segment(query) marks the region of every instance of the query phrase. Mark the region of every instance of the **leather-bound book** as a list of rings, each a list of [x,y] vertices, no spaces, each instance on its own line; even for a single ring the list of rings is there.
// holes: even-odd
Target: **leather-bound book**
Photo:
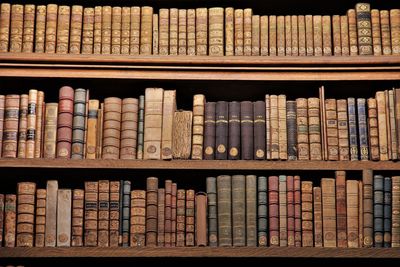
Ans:
[[[137,6],[133,6],[132,8],[131,6],[131,12],[130,37],[130,54],[133,55],[139,55],[140,51],[140,35],[141,15],[141,8]]]
[[[240,149],[241,139],[241,134],[240,130],[241,126],[240,117],[240,102],[234,101],[230,102],[229,103],[229,114],[228,118],[229,128],[229,137],[228,144],[229,148],[228,159],[232,160],[236,159],[240,159],[240,153],[241,147]]]
[[[26,156],[26,145],[27,125],[28,104],[28,95],[23,93],[20,97],[19,117],[18,136],[18,146],[17,157],[20,158],[25,158]]]
[[[121,54],[121,38],[122,18],[122,8],[118,6],[114,6],[113,8],[112,6],[112,13],[111,34],[111,54]]]
[[[177,55],[178,53],[178,9],[176,8],[170,8],[169,11],[170,15],[169,16],[170,21],[169,28],[169,54],[172,55]]]
[[[292,176],[287,176],[286,182],[287,196],[287,245],[290,246],[294,247],[295,245],[295,215],[294,194],[294,177]]]
[[[173,126],[172,143],[172,155],[174,159],[189,159],[191,151],[192,125],[192,118],[193,116],[192,111],[176,111],[174,114]]]
[[[347,15],[341,15],[340,18],[340,32],[342,55],[345,56],[350,56],[349,35],[348,19]]]
[[[201,94],[198,94],[193,96],[193,121],[192,136],[192,140],[191,159],[196,159],[200,160],[203,159],[203,152],[204,130],[204,126],[205,104],[205,96]]]
[[[216,129],[215,131],[216,125],[216,103],[214,102],[206,102],[205,106],[204,137],[204,159],[209,160],[213,160],[215,157],[215,145]]]
[[[254,175],[246,175],[246,208],[245,206],[246,212],[246,246],[250,246],[257,247],[257,177]]]
[[[268,34],[269,24],[269,19],[267,15],[263,15],[265,16],[260,16],[260,55],[263,56],[268,56],[269,52],[269,38]]]
[[[103,136],[102,159],[119,159],[120,151],[120,146],[121,124],[121,118],[122,102],[121,98],[113,97],[109,97],[104,99],[104,115]]]
[[[252,20],[253,12],[251,8],[245,8],[243,12],[243,38],[244,36],[243,45],[244,49],[243,49],[245,57],[246,56],[251,56],[252,50]]]
[[[220,7],[212,7],[214,8],[209,8],[208,13],[208,23],[209,27],[208,31],[209,39],[209,44],[208,48],[209,50],[208,54],[211,56],[224,56],[224,9]]]
[[[268,217],[269,225],[269,246],[279,246],[279,239],[280,241],[279,234],[279,181],[278,176],[268,176],[268,213],[269,219]]]
[[[297,131],[296,129],[297,135],[297,148],[296,148],[299,161],[300,160],[308,160],[310,159],[309,154],[310,154],[309,145],[309,141],[308,118],[308,102],[306,98],[299,98],[297,99],[296,100],[296,121]]]
[[[400,9],[396,8],[397,9],[391,9],[390,12],[390,21],[391,27],[390,25],[391,33],[391,38],[392,54],[395,55],[400,55]]]
[[[71,221],[72,219],[71,226],[71,246],[74,247],[79,247],[83,246],[83,238],[84,216],[84,197],[85,193],[84,190],[80,189],[74,189],[72,192],[72,216]]]
[[[327,111],[325,97],[325,91],[324,86],[320,86],[322,87],[319,87],[319,101],[320,109],[321,133],[322,153],[322,159],[324,160],[328,160],[328,145],[327,124]],[[333,115],[333,111],[329,114]]]
[[[298,18],[298,25],[299,51],[299,56],[306,56],[306,31],[305,16],[303,15],[299,15]]]
[[[326,116],[326,120],[327,144],[328,160],[339,160],[339,156],[338,135],[338,127],[337,114],[336,99],[326,99],[325,102]]]
[[[34,44],[34,38],[35,18],[35,5],[27,4],[24,7],[23,27],[22,46],[22,52],[26,52],[31,53],[33,52]]]
[[[138,116],[138,109],[139,103],[138,99],[134,98],[124,98],[122,101],[122,106],[121,129],[121,133],[120,156],[121,159],[136,159],[137,151],[137,138]]]
[[[382,55],[382,47],[381,32],[380,17],[380,13],[378,9],[371,9],[371,22],[372,38],[373,54],[376,55]]]
[[[15,247],[16,230],[17,206],[17,200],[16,195],[12,194],[6,194],[5,197],[4,218],[4,247]]]
[[[102,12],[101,33],[101,54],[110,54],[111,52],[111,45],[112,17],[112,7],[110,6],[103,6],[102,8]]]
[[[373,203],[374,199],[373,178],[373,174],[372,170],[364,170],[362,179],[363,183],[363,238],[363,247],[373,247],[374,237],[373,229],[374,225],[374,207]]]
[[[121,181],[122,187],[122,192],[123,192],[121,200],[122,200],[122,204],[121,206],[120,213],[122,213],[122,229],[121,227],[122,235],[122,246],[124,247],[128,247],[131,241],[130,238],[130,232],[131,204],[131,181],[125,180],[126,181]]]
[[[348,111],[348,118],[349,138],[350,156],[350,160],[355,161],[353,160],[358,160],[358,154],[357,129],[356,108],[355,99],[353,98],[349,98],[347,99]]]
[[[363,203],[363,184],[362,180],[359,180],[358,183],[358,203],[359,207],[358,210],[358,230],[358,239],[359,247],[363,247],[363,231],[364,227],[363,223],[363,210],[364,212]]]
[[[400,215],[399,217],[400,211],[400,176],[393,176],[392,179],[392,218],[391,239],[391,246],[394,247],[400,247]]]
[[[321,187],[314,187],[313,190],[313,207],[314,227],[314,247],[322,247],[323,245],[323,226],[322,211],[323,213],[322,206],[322,196]]]
[[[240,129],[241,137],[241,160],[252,160],[254,152],[254,144],[253,146],[254,138],[254,132],[253,128],[254,126],[254,122],[253,103],[249,101],[242,101],[240,104],[240,111],[241,131]]]
[[[186,55],[187,53],[187,10],[185,9],[179,9],[178,12],[178,54],[181,55]]]
[[[120,194],[121,190],[119,181],[110,181],[110,191],[109,214],[109,246],[112,247],[118,247],[119,243],[119,227],[122,223],[120,220]]]
[[[44,111],[45,106],[44,99],[44,92],[42,91],[38,91],[37,105],[36,116],[35,137],[35,145],[34,158],[38,158],[42,157],[43,153],[42,148],[43,141],[44,121],[44,115],[45,109]]]
[[[321,181],[322,200],[322,204],[323,234],[323,247],[337,247],[337,237],[336,210],[335,187],[335,179],[331,178],[322,178]]]
[[[331,16],[329,15],[325,15],[323,16],[322,17],[322,35],[323,47],[322,45],[323,51],[323,55],[326,56],[331,56],[332,54],[332,35]]]
[[[45,119],[44,117],[45,122],[44,133],[44,141],[43,139],[44,144],[43,157],[46,158],[55,158],[56,156],[57,129],[58,109],[58,103],[46,103],[45,114]]]
[[[301,247],[302,245],[302,224],[301,203],[301,183],[300,176],[294,176],[294,199],[295,219],[295,246],[297,247]]]
[[[389,96],[389,91],[391,90],[385,90],[384,93],[386,113],[386,124],[387,140],[388,154],[389,160],[392,160],[392,138],[391,132],[390,117],[390,105],[389,101],[390,97]]]
[[[131,16],[131,8],[129,7],[122,7],[121,17],[121,54],[125,54],[125,55],[129,54],[130,50],[130,36]]]
[[[373,180],[373,217],[374,219],[373,224],[374,242],[373,240],[374,247],[383,247],[384,217],[384,177],[381,175],[374,175]]]
[[[171,230],[172,224],[171,226],[172,209],[171,204],[172,206],[172,181],[170,180],[165,180],[165,205],[164,226],[164,243],[165,247],[171,247],[171,234],[172,228]]]
[[[359,51],[358,52],[358,47],[357,28],[357,19],[356,10],[354,9],[350,9],[347,11],[348,25],[349,39],[350,55],[358,55]]]
[[[58,189],[57,210],[57,247],[70,247],[71,243],[71,218],[72,218],[71,214],[72,198],[70,189]]]
[[[4,135],[3,131],[4,125],[5,101],[5,97],[4,95],[0,95],[0,154],[2,153],[3,143],[3,139]]]
[[[253,103],[253,107],[254,115],[253,113],[254,127],[254,145],[253,154],[254,154],[253,158],[256,159],[260,160],[265,159],[266,149],[266,143],[265,145],[266,138],[265,133],[266,135],[266,129],[265,124],[266,120],[265,115],[265,102],[263,101],[257,101]]]
[[[34,247],[44,247],[45,243],[45,233],[46,211],[46,189],[37,189],[36,192],[36,198],[35,219],[35,243]]]
[[[195,191],[191,189],[187,190],[186,191],[186,220],[185,233],[186,231],[185,242],[185,246],[189,247],[195,245]]]
[[[20,100],[20,95],[11,95],[5,95],[5,107],[4,120],[3,137],[3,141],[2,156],[6,158],[17,158],[18,129],[19,112]]]
[[[8,52],[10,37],[9,38],[11,15],[11,5],[8,3],[1,3],[0,6],[0,52]]]
[[[96,158],[102,158],[102,154],[103,138],[103,134],[104,116],[104,103],[101,103],[98,112],[97,123],[98,127],[97,127],[96,154]]]
[[[4,224],[4,216],[5,200],[5,196],[4,194],[0,194],[0,247],[3,247],[3,242]]]
[[[109,247],[109,239],[110,217],[110,180],[99,180],[98,184],[99,188],[98,203],[99,203],[98,208],[98,247]]]
[[[243,9],[235,9],[234,12],[234,55],[239,56],[243,56],[244,54],[244,35],[243,28],[244,24],[243,17]]]
[[[57,36],[56,41],[57,39],[56,53],[59,53],[64,54],[68,53],[69,36],[70,32],[70,22],[71,6],[62,5],[58,7],[57,28]]]
[[[305,27],[306,45],[306,55],[309,56],[313,56],[314,54],[314,45],[313,20],[313,16],[311,15],[305,15]]]
[[[130,231],[130,247],[141,247],[145,246],[146,236],[146,190],[132,190],[131,195],[131,215],[130,220],[131,218]]]
[[[98,245],[98,209],[99,211],[98,204],[98,182],[88,181],[90,182],[85,182],[85,213],[84,230],[85,228],[84,237],[84,246],[94,247]]]
[[[73,111],[74,91],[71,87],[67,86],[62,86],[59,92],[58,122],[57,120],[57,158],[70,158],[71,156],[72,129],[73,123]],[[29,129],[29,116],[28,118],[28,131]]]
[[[206,8],[196,8],[196,55],[198,55],[202,56],[207,55],[208,39],[208,9]]]
[[[158,29],[159,25],[158,20],[159,22],[158,15],[159,14],[153,14],[153,18],[152,39],[152,47],[153,55],[158,55],[159,45],[159,33]]]
[[[187,12],[187,55],[196,55],[196,10],[194,9],[188,9]]]
[[[34,243],[34,230],[35,208],[35,204],[36,184],[29,182],[21,182],[17,184],[17,216],[16,247],[33,247]]]
[[[197,192],[195,198],[195,205],[196,205],[194,210],[195,212],[195,238],[196,246],[207,246],[207,197],[206,193],[202,192]]]
[[[288,156],[288,160],[297,160],[298,156],[297,143],[297,126],[296,105],[296,101],[287,101],[287,105],[286,106],[287,110],[286,115],[287,113],[287,132]]]
[[[137,159],[143,159],[144,151],[143,152],[144,138],[144,113],[145,99],[143,95],[141,95],[140,97],[139,95],[139,100],[138,119],[138,126],[137,145]]]
[[[267,234],[268,224],[268,204],[267,181],[267,177],[263,176],[259,176],[257,182],[257,230],[258,242],[258,246],[262,247],[266,247],[268,245],[267,242],[268,232]]]
[[[291,40],[292,56],[298,56],[299,54],[299,49],[298,42],[299,44],[298,33],[298,16],[296,15],[292,15],[291,18]]]
[[[382,49],[383,55],[390,55],[392,54],[391,37],[391,31],[390,14],[388,10],[381,10],[379,11],[380,13],[381,35]]]
[[[34,20],[36,20],[35,24],[34,37],[34,52],[37,53],[43,53],[45,52],[45,48],[46,28],[46,9],[47,9],[46,5],[38,5],[36,8],[36,14]]]
[[[14,4],[12,5],[11,6],[11,16],[10,37],[10,47],[9,51],[12,52],[21,52],[22,50],[23,35],[24,15],[24,5]]]
[[[277,16],[277,24],[276,22],[277,28],[277,55],[280,56],[285,56],[285,16],[281,15],[279,16]]]
[[[144,125],[144,159],[161,159],[162,126],[163,106],[163,100],[164,90],[161,88],[147,88],[145,92]]]
[[[224,101],[218,101],[216,105],[216,136],[215,145],[216,149],[215,154],[215,159],[220,160],[227,159],[228,151],[228,138],[229,132],[228,123],[229,107],[228,102]]]
[[[206,181],[207,199],[207,212],[208,232],[207,230],[208,236],[208,243],[210,247],[214,247],[218,246],[218,222],[217,199],[217,181],[215,177],[207,177]]]
[[[397,160],[398,158],[398,144],[397,135],[396,131],[397,131],[395,108],[395,91],[394,89],[392,90],[388,90],[389,116],[390,132],[387,134],[390,134],[390,138],[391,142],[390,141],[391,150],[392,154],[391,155],[392,160]],[[365,99],[363,99],[364,101],[364,109],[365,107]],[[366,145],[368,149],[368,142]]]
[[[339,160],[346,161],[350,160],[349,138],[348,124],[347,107],[347,103],[346,99],[338,99],[340,100],[336,100],[337,104],[337,109],[338,131],[338,136],[339,156]]]
[[[302,247],[314,247],[313,236],[313,185],[311,181],[301,181],[301,209],[302,231]]]
[[[340,19],[340,15],[333,15],[332,18],[332,27],[333,45],[333,54],[336,56],[340,56],[342,55],[341,38],[341,30]]]
[[[157,214],[158,198],[157,200],[158,194],[158,178],[154,177],[148,177],[146,183],[146,245],[151,247],[157,245]]]
[[[96,157],[96,145],[98,136],[97,135],[99,125],[97,124],[98,118],[99,100],[94,99],[90,99],[88,105],[87,130],[86,151],[85,159],[95,159]]]
[[[246,179],[244,175],[233,175],[232,178],[232,234],[233,246],[237,247],[240,246],[246,246],[246,188]]]
[[[47,192],[46,199],[46,212],[45,235],[45,247],[56,247],[57,223],[57,204],[58,184],[58,180],[48,180],[47,183],[46,194]]]
[[[217,177],[217,194],[218,198],[217,202],[218,218],[218,245],[222,247],[227,246],[232,246],[232,194],[231,196],[232,188],[232,180],[231,176],[225,175],[221,175]]]
[[[162,55],[168,55],[169,53],[169,9],[163,8],[162,7],[159,11],[159,54]]]
[[[267,94],[265,96],[265,120],[266,138],[266,150],[265,148],[266,154],[266,159],[269,160],[271,159],[271,113],[270,100],[270,96],[271,95]]]
[[[347,232],[347,215],[346,210],[347,212],[346,201],[346,175],[345,171],[335,171],[336,181],[336,210],[337,232],[337,247],[347,247],[348,241]],[[357,221],[357,227],[358,225],[358,219]],[[357,236],[358,239],[358,233]],[[358,186],[357,189],[358,191]]]
[[[90,7],[85,7],[83,10],[83,16],[82,37],[82,54],[92,54],[93,52],[94,32],[94,8]]]
[[[101,53],[102,39],[102,6],[96,6],[94,9],[94,20],[93,39],[93,54],[99,54]]]
[[[288,158],[287,143],[287,125],[286,104],[286,95],[279,95],[278,98],[278,126],[279,146],[279,159],[282,160],[287,160]]]
[[[291,16],[289,15],[285,15],[285,53],[286,56],[291,56],[292,54],[292,33]]]
[[[355,248],[359,247],[359,243],[358,240],[359,236],[358,219],[358,214],[359,206],[358,199],[359,201],[358,190],[358,180],[347,180],[346,183],[346,187],[347,209],[347,242],[346,247]],[[338,244],[339,246],[339,239]]]
[[[359,55],[373,55],[373,44],[372,35],[371,14],[370,3],[357,3],[355,6],[357,25],[357,31],[358,45]]]
[[[392,178],[390,177],[385,177],[384,180],[384,196],[383,217],[383,245],[386,249],[387,248],[391,247],[391,242],[392,234],[391,230],[392,226]]]
[[[176,126],[174,123],[174,117],[176,109],[176,90],[164,90],[164,96],[162,106],[163,107],[162,114],[162,124],[161,147],[161,158],[167,160],[172,159],[173,155],[172,151],[173,149],[173,133],[175,128],[176,130]]]
[[[176,227],[177,209],[177,185],[176,183],[172,183],[171,188],[171,246],[174,247],[176,246]]]
[[[153,8],[148,6],[145,6],[141,7],[141,21],[140,26],[141,24],[140,33],[140,54],[147,55],[153,54],[152,53],[152,26],[153,20],[152,22],[153,14]]]
[[[388,140],[388,130],[386,126],[386,105],[385,94],[383,91],[379,91],[375,93],[377,94],[376,95],[377,106],[378,122],[379,144],[380,160],[387,160],[389,159],[388,146],[389,145]]]
[[[319,99],[317,98],[309,98],[308,101],[308,130],[309,134],[310,152],[310,160],[321,160],[322,158],[321,136],[320,115]]]
[[[86,120],[86,106],[87,90],[79,88],[75,90],[74,97],[74,109],[73,120],[72,129],[73,127],[72,136],[72,152],[71,159],[83,159],[84,157],[85,130]]]
[[[159,188],[158,191],[158,197],[157,216],[157,246],[160,247],[164,247],[165,243],[165,189],[163,188]]]
[[[80,5],[73,5],[71,9],[71,22],[70,27],[71,25],[70,34],[69,53],[76,54],[80,54],[81,52],[82,32],[83,11],[83,7]]]
[[[232,7],[226,7],[224,12],[225,18],[225,26],[224,30],[225,34],[225,55],[228,56],[232,56],[234,55],[235,45],[235,15],[234,17],[235,9]]]
[[[365,106],[366,102],[365,98],[357,98],[357,110],[358,124],[359,140],[360,156],[360,160],[369,160],[368,141],[367,124],[367,120]],[[395,147],[397,148],[397,144]]]
[[[281,247],[285,247],[288,245],[287,238],[288,229],[287,226],[287,176],[285,175],[280,175],[279,178],[279,244]]]

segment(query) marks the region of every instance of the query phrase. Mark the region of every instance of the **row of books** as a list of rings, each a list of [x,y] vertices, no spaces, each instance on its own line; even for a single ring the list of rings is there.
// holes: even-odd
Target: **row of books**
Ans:
[[[289,176],[221,175],[217,177],[207,177],[206,182],[207,193],[199,192],[189,189],[177,189],[177,185],[170,180],[165,180],[165,188],[160,188],[156,177],[148,177],[146,190],[132,189],[130,181],[115,181],[105,180],[85,182],[85,189],[60,189],[56,180],[47,181],[47,189],[38,189],[33,182],[19,182],[17,188],[17,194],[0,194],[0,238],[4,238],[4,246],[9,247],[99,246],[104,247],[129,246],[133,247],[146,246],[172,247],[193,246],[244,246],[321,247],[400,247],[400,176],[388,177],[373,175],[371,171],[363,177],[362,181],[347,179],[345,171],[336,171],[336,178],[321,178],[320,183],[300,180],[300,176]]]
[[[266,15],[254,15],[252,8],[240,9],[215,7],[211,8],[181,9],[174,8],[160,9],[157,15],[150,6],[119,7],[103,6],[90,7],[49,4],[36,6],[32,4],[23,5],[2,3],[0,15],[0,52],[33,52],[85,54],[177,55],[244,56],[299,56],[400,55],[400,9],[383,10],[371,9],[369,3],[357,3],[354,9],[349,9],[346,15],[288,15],[284,16]]]
[[[199,94],[193,96],[193,110],[178,110],[176,102],[176,90],[165,90],[161,88],[145,88],[145,94],[135,98],[106,97],[103,104],[97,99],[89,99],[89,90],[80,88],[74,89],[68,86],[64,86],[59,90],[59,103],[46,103],[44,93],[32,88],[28,94],[16,95],[17,94],[0,95],[0,155],[5,158],[130,159],[159,159],[254,160],[398,160],[400,151],[400,89],[377,91],[374,98],[325,99],[325,90],[322,86],[319,91],[319,97],[301,98],[289,101],[286,95],[266,95],[263,101],[228,101],[206,102],[205,95]]]

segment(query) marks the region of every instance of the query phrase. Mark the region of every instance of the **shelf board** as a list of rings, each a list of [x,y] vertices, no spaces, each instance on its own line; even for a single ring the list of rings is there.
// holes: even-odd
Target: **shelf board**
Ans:
[[[27,77],[82,78],[141,79],[190,80],[332,80],[398,80],[400,75],[400,56],[317,57],[274,57],[252,56],[226,56],[222,57],[210,56],[166,56],[94,55],[73,55],[30,53],[0,53],[0,77]]]
[[[218,248],[202,247],[168,248],[94,248],[87,247],[71,248],[51,248],[0,248],[0,258],[48,258],[61,257],[66,258],[85,257],[92,258],[96,257],[121,258],[132,258],[163,257],[167,258],[178,257],[193,257],[197,258],[210,257],[216,257],[220,258],[235,257],[267,258],[271,257],[276,258],[395,258],[400,259],[400,248],[356,248],[352,249],[340,248],[320,248],[270,247],[266,248],[256,247],[231,247],[227,248],[217,247]]]
[[[177,160],[168,161],[156,160],[83,160],[61,159],[6,159],[0,159],[0,168],[38,168],[71,169],[139,169],[182,170],[363,170],[367,169],[376,170],[400,170],[400,162],[384,161],[379,162],[363,161],[274,161],[236,160]]]

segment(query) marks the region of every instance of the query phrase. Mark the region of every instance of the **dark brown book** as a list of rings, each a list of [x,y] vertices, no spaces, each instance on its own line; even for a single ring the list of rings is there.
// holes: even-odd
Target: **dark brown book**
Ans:
[[[253,144],[254,136],[253,126],[254,122],[253,107],[253,103],[249,101],[242,101],[241,104],[240,116],[241,126],[241,159],[244,160],[253,160],[254,148]]]
[[[265,121],[266,123],[265,112],[265,102],[263,101],[257,101],[253,103],[253,107],[254,115],[253,113],[254,123],[254,153],[253,158],[256,159],[260,160],[265,159],[266,145],[265,147],[266,135],[265,137],[266,132]]]
[[[232,177],[228,175],[221,175],[217,177],[217,192],[218,200],[217,198],[218,221],[218,242],[219,246],[232,246],[232,208],[231,210],[232,204]]]
[[[147,177],[146,196],[146,246],[152,247],[153,246],[157,246],[157,213],[158,199],[157,201],[158,193],[158,178],[154,177]]]
[[[240,154],[241,146],[240,148],[241,138],[241,134],[240,130],[241,126],[240,119],[240,102],[234,101],[230,102],[229,103],[229,114],[228,118],[229,130],[229,137],[228,144],[229,148],[228,159],[232,160],[236,159],[240,159]]]
[[[26,158],[26,144],[27,128],[27,124],[28,104],[28,95],[23,93],[20,97],[19,119],[18,138],[18,150],[17,157],[20,158]]]
[[[297,157],[298,152],[297,147],[298,147],[297,142],[297,127],[296,106],[296,101],[287,101],[286,105],[287,123],[287,133],[288,155],[288,160],[297,160],[298,156]]]
[[[229,107],[228,102],[224,101],[218,101],[216,104],[216,136],[215,145],[216,149],[215,154],[215,159],[219,160],[223,160],[228,158],[228,132],[229,126],[228,128],[228,123]]]
[[[215,133],[216,123],[216,103],[214,102],[206,102],[205,107],[205,111],[204,132],[204,159],[209,160],[213,160],[215,157],[215,139],[216,131]]]
[[[362,179],[363,183],[363,238],[364,236],[363,243],[363,247],[373,247],[373,242],[374,212],[373,199],[374,195],[373,188],[373,174],[372,170],[364,170]]]

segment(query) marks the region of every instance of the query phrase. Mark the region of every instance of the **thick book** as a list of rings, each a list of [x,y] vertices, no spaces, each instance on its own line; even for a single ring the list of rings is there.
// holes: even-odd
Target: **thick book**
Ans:
[[[240,148],[241,140],[241,134],[240,127],[241,129],[240,112],[240,102],[236,101],[231,101],[233,102],[229,102],[229,113],[228,120],[229,134],[228,147],[229,145],[228,154],[228,159],[232,160],[236,159],[240,159],[240,155],[241,147]]]
[[[162,116],[162,129],[161,152],[161,159],[172,159],[173,155],[172,151],[173,149],[172,143],[173,141],[173,133],[176,125],[174,125],[174,117],[176,109],[176,90],[165,90],[164,92]]]
[[[246,246],[246,189],[247,191],[246,182],[246,177],[243,175],[233,175],[232,178],[232,234],[233,246]]]
[[[185,239],[185,246],[187,247],[194,246],[195,244],[195,191],[192,189],[188,189],[190,190],[186,190],[186,208],[185,213],[186,211],[185,218],[185,234],[186,232]]]
[[[323,245],[323,226],[322,211],[323,213],[322,206],[322,196],[321,187],[313,187],[313,204],[314,232],[314,247],[322,247]]]
[[[5,197],[4,218],[4,247],[15,247],[16,228],[17,206],[17,198],[15,194],[6,194]]]
[[[157,245],[157,214],[158,198],[157,200],[158,194],[158,178],[154,177],[148,177],[146,181],[146,245],[151,247]]]
[[[90,181],[85,182],[85,204],[84,231],[84,246],[92,247],[96,247],[98,244],[98,188],[98,182]]]
[[[132,190],[131,195],[131,211],[130,222],[131,220],[130,227],[130,247],[141,247],[145,246],[146,236],[146,196],[146,190]]]
[[[110,181],[109,187],[110,185],[109,208],[109,246],[112,247],[118,247],[119,245],[119,228],[122,223],[120,220],[120,194],[122,191],[122,189],[119,181]]]
[[[205,106],[205,96],[201,94],[198,94],[193,96],[193,115],[192,142],[191,155],[191,159],[199,159],[199,160],[203,159],[203,151],[204,129]]]
[[[35,18],[35,5],[30,4],[26,4],[24,7],[23,27],[22,48],[22,52],[26,52],[31,53],[33,52],[34,44],[34,38]]]
[[[253,103],[253,122],[254,120],[253,126],[254,141],[253,158],[256,159],[260,160],[265,159],[266,149],[265,150],[266,144],[265,145],[266,137],[265,135],[266,133],[265,120],[266,122],[265,113],[265,102],[263,101],[257,101]]]
[[[72,207],[71,230],[71,246],[74,247],[79,247],[83,246],[83,239],[84,217],[84,198],[85,194],[84,190],[80,189],[74,189],[72,192]]]
[[[169,21],[170,19],[169,28],[169,55],[177,55],[178,53],[178,9],[176,8],[170,8],[169,11]]]
[[[48,180],[47,183],[46,194],[47,192],[46,199],[46,211],[45,234],[45,247],[56,247],[57,223],[57,208],[58,180]]]
[[[297,135],[297,150],[298,160],[310,160],[309,132],[308,125],[308,102],[306,98],[296,98],[296,120],[297,131],[296,129]]]
[[[323,213],[322,217],[323,221],[323,247],[337,247],[337,231],[336,208],[335,187],[336,189],[335,183],[335,179],[331,178],[321,178],[322,203],[322,207]]]
[[[240,111],[241,131],[240,129],[241,135],[241,160],[252,160],[254,153],[254,148],[253,144],[254,140],[254,122],[253,103],[249,101],[242,101]]]
[[[217,194],[217,179],[214,177],[207,177],[206,181],[207,203],[207,213],[208,219],[207,217],[208,229],[207,233],[208,235],[208,243],[210,247],[214,247],[218,246],[218,227]]]
[[[246,208],[245,206],[246,212],[246,246],[255,247],[257,246],[257,177],[254,175],[246,175],[246,185],[245,189],[246,193]]]
[[[190,159],[192,136],[192,126],[193,116],[192,111],[176,111],[174,114],[173,121],[172,146],[172,155],[174,159]]]
[[[8,52],[9,45],[10,39],[9,39],[11,11],[11,7],[10,3],[1,3],[0,8],[0,52]]]
[[[370,3],[357,3],[355,7],[357,24],[357,31],[358,45],[359,55],[373,55],[373,41],[372,36],[371,13]]]
[[[35,206],[36,184],[31,182],[21,182],[17,184],[17,214],[16,237],[16,247],[34,247],[34,230]]]
[[[197,192],[195,198],[195,241],[197,246],[207,246],[208,242],[207,241],[207,194],[203,192]]]
[[[23,36],[24,14],[24,6],[22,5],[16,4],[12,4],[11,7],[11,17],[10,38],[10,46],[9,51],[12,52],[21,52],[22,50]]]
[[[216,104],[216,136],[215,145],[216,149],[215,154],[215,159],[219,160],[223,160],[228,158],[228,133],[229,135],[228,129],[229,131],[228,123],[229,107],[228,102],[224,101],[218,101]]]
[[[102,157],[104,159],[119,159],[120,154],[121,126],[122,99],[115,97],[109,97],[104,99],[104,107],[103,130]]]
[[[296,105],[296,101],[287,101],[287,113],[286,111],[287,117],[287,132],[288,156],[288,160],[297,160],[298,156],[298,151],[297,146],[298,148],[297,139],[298,134],[297,131],[297,126]]]
[[[218,216],[218,245],[222,247],[227,246],[232,246],[232,208],[231,210],[232,204],[232,177],[227,175],[221,175],[217,177],[217,192],[218,198],[217,202]]]
[[[70,247],[71,243],[71,222],[72,198],[71,189],[59,189],[57,196],[57,247]]]
[[[177,197],[176,218],[176,247],[181,247],[185,246],[185,241],[186,235],[185,237],[186,219],[186,212],[185,214],[186,208],[186,201],[185,190],[183,189],[178,189],[177,192]]]
[[[81,88],[77,88],[74,93],[74,111],[73,116],[72,133],[71,156],[72,159],[83,159],[84,157],[85,132],[86,119],[86,106],[87,90]]]
[[[387,248],[391,246],[392,234],[391,230],[392,226],[392,204],[393,206],[392,199],[392,178],[390,177],[385,177],[384,180],[384,186],[383,190],[384,190],[383,222],[383,247]]]
[[[209,43],[208,47],[209,49],[208,54],[211,56],[224,56],[224,9],[220,7],[214,7],[208,9],[208,24],[209,30],[208,28]]]
[[[56,147],[57,151],[56,158],[70,158],[71,156],[72,129],[73,123],[73,111],[74,91],[71,87],[67,86],[60,87],[59,94],[58,119],[57,122],[57,145]],[[28,112],[28,132],[29,130],[29,114]],[[28,142],[29,140],[29,134],[28,136]],[[28,150],[27,151],[27,157],[28,155]],[[29,145],[29,142],[26,144]],[[26,148],[29,149],[29,147]]]
[[[122,100],[121,119],[121,123],[120,158],[123,159],[136,159],[137,151],[137,139],[138,117],[138,109],[139,103],[138,99],[134,98],[125,98]]]
[[[71,20],[70,26],[71,26],[70,32],[69,53],[76,54],[80,54],[81,50],[82,34],[83,10],[83,7],[80,5],[73,5],[71,9],[71,16],[70,20]]]
[[[143,147],[144,155],[143,159],[161,159],[162,126],[163,106],[164,89],[160,88],[147,88],[145,92],[144,122],[144,149]]]
[[[3,141],[2,156],[6,158],[17,158],[18,129],[19,112],[20,100],[20,95],[5,95],[5,107],[4,120],[3,137]]]

